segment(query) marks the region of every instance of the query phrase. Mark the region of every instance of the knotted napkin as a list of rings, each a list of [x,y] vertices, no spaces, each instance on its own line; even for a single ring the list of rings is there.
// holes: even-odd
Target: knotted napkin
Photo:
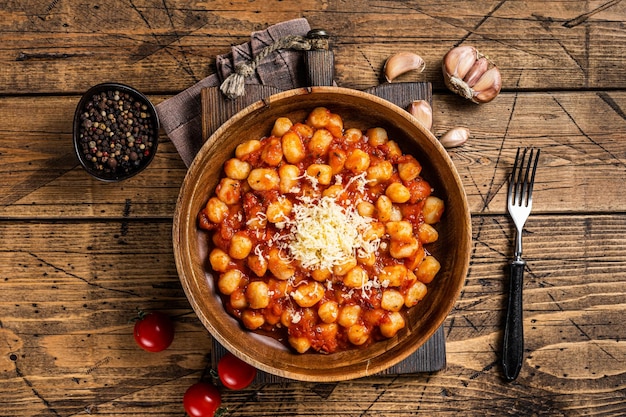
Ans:
[[[161,126],[175,146],[185,164],[189,166],[202,145],[201,104],[201,90],[206,87],[218,86],[235,71],[238,64],[249,62],[265,48],[287,36],[305,36],[311,29],[307,19],[300,18],[273,25],[261,31],[253,32],[249,42],[232,47],[231,52],[217,57],[216,62],[217,72],[209,76],[178,94],[162,102],[156,106]],[[279,49],[260,62],[253,74],[246,78],[246,83],[273,86],[283,91],[304,86],[307,82],[302,53],[291,49]]]

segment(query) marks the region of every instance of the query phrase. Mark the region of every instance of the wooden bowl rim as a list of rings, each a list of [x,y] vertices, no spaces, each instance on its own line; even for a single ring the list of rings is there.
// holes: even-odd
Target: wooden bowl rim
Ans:
[[[365,92],[341,87],[307,87],[278,93],[250,105],[236,114],[214,132],[201,148],[189,168],[179,192],[173,222],[173,243],[176,266],[183,289],[194,311],[202,323],[222,346],[243,360],[263,371],[279,376],[296,380],[316,382],[333,382],[358,378],[378,373],[394,365],[408,357],[427,341],[442,324],[453,307],[460,293],[469,268],[471,241],[471,215],[460,177],[446,151],[433,134],[407,112],[389,101]],[[321,356],[328,359],[335,354],[338,359],[323,367],[319,367],[320,363],[319,358],[308,354],[303,355],[291,353],[294,357],[302,358],[308,356],[314,366],[299,366],[283,363],[283,368],[278,368],[266,362],[268,358],[258,358],[239,347],[245,342],[229,340],[220,330],[221,324],[216,325],[202,306],[201,300],[197,298],[192,283],[206,280],[205,266],[190,265],[190,239],[193,234],[198,235],[196,219],[197,213],[190,211],[192,198],[186,198],[201,193],[206,196],[207,190],[199,190],[198,179],[201,175],[204,159],[216,140],[236,124],[253,113],[269,108],[275,103],[309,94],[327,96],[339,95],[358,100],[366,100],[374,105],[385,107],[403,119],[437,150],[445,163],[445,169],[449,171],[454,183],[450,185],[458,195],[462,204],[461,211],[463,224],[459,229],[465,232],[459,238],[460,252],[463,256],[455,262],[462,262],[459,276],[451,280],[456,286],[441,308],[447,313],[440,315],[427,331],[419,334],[412,345],[398,342],[394,345],[389,341],[377,342],[379,357],[373,357],[357,364],[341,365],[341,358],[349,358],[350,351]],[[261,337],[249,331],[244,338],[253,340]],[[220,303],[214,303],[226,313]],[[385,358],[382,362],[378,360],[383,354]],[[450,187],[446,192],[450,194]]]

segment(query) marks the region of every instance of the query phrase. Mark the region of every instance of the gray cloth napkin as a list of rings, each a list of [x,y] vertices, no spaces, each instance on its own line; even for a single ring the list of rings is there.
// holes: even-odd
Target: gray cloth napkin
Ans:
[[[186,166],[189,166],[202,145],[201,106],[201,89],[207,87],[218,86],[231,74],[238,63],[251,61],[257,53],[267,46],[288,35],[296,35],[305,36],[310,30],[308,20],[301,18],[280,23],[269,27],[264,30],[252,33],[250,42],[232,47],[231,53],[218,56],[216,60],[217,72],[213,74],[178,94],[162,102],[156,106],[161,126],[174,144]],[[245,83],[273,86],[283,90],[292,89],[306,85],[303,57],[301,52],[290,50],[279,50],[269,56],[257,66],[255,75],[248,78]]]

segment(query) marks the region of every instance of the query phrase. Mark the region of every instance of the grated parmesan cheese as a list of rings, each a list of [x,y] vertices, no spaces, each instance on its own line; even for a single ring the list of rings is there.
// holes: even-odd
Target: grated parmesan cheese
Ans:
[[[302,314],[299,312],[293,312],[292,317],[292,323],[296,324],[300,322],[302,318]]]
[[[373,279],[368,280],[361,288],[362,294],[361,294],[364,299],[372,295],[372,289],[388,288],[389,280],[379,281],[378,276],[374,276]]]
[[[373,218],[361,216],[353,205],[344,207],[338,204],[334,198],[327,196],[320,198],[313,198],[302,196],[299,204],[294,205],[292,210],[293,218],[284,223],[289,232],[287,241],[279,241],[279,246],[286,250],[292,259],[298,261],[303,268],[311,270],[322,269],[331,270],[336,265],[359,254],[370,254],[376,251],[380,242],[376,240],[367,242],[361,235],[369,228]]]
[[[246,221],[246,225],[249,226],[254,223],[259,223],[263,224],[267,221],[267,217],[266,213],[263,212],[259,210],[259,211],[255,213],[255,216]]]

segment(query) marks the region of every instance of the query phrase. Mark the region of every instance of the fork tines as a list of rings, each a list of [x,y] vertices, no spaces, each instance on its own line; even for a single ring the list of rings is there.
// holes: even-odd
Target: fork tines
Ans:
[[[514,165],[511,175],[511,179],[508,192],[509,203],[513,205],[526,206],[532,201],[532,194],[535,176],[540,149],[536,148],[522,148],[518,148]],[[528,153],[528,159],[525,158]]]

